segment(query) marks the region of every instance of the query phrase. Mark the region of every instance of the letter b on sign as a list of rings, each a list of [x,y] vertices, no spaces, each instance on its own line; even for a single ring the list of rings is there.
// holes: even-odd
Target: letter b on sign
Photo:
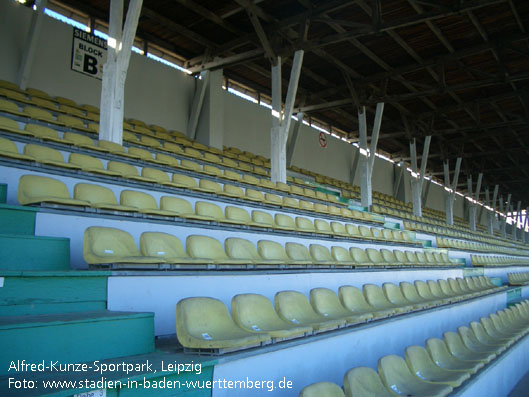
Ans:
[[[83,71],[90,74],[95,75],[99,72],[97,66],[98,62],[97,58],[87,54],[84,55]]]

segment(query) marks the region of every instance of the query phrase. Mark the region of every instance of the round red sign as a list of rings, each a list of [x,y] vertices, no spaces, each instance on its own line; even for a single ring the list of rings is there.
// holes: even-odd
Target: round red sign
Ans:
[[[326,134],[324,132],[320,132],[318,141],[321,147],[324,148],[327,146],[327,141]]]

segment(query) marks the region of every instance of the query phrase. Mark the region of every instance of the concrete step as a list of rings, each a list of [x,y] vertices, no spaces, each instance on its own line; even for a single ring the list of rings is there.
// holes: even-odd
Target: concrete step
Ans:
[[[48,237],[11,234],[0,234],[0,270],[35,270],[42,271],[46,270],[65,271],[70,269],[70,240],[66,238]]]
[[[79,271],[56,272],[50,271],[38,272],[34,271],[0,271],[0,276],[3,280],[3,286],[0,290],[0,316],[14,316],[48,314],[88,311],[105,310],[107,299],[107,279],[110,274],[109,272]]]
[[[43,363],[49,367],[52,363],[77,363],[151,353],[154,349],[154,313],[136,313],[101,310],[88,312],[0,317],[0,375],[10,375],[25,369],[12,367],[23,360],[27,363]]]
[[[34,235],[36,215],[39,209],[31,207],[16,206],[8,205],[1,203],[1,184],[0,187],[0,234],[11,234]]]

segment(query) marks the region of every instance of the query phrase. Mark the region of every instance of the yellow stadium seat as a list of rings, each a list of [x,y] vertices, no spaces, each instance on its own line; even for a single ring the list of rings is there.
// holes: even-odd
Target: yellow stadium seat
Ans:
[[[240,187],[233,185],[225,183],[222,188],[222,191],[216,194],[220,194],[224,196],[236,198],[240,199],[244,199],[244,192]]]
[[[23,154],[19,154],[16,144],[8,139],[0,137],[0,156],[20,160],[30,161],[34,161],[33,157]]]
[[[257,190],[253,189],[246,188],[245,191],[245,199],[256,202],[260,202],[261,203],[265,202],[265,199],[263,193]]]
[[[233,319],[237,325],[249,332],[266,332],[274,341],[286,340],[303,336],[312,333],[312,327],[295,325],[280,318],[276,312],[271,302],[265,297],[261,295],[248,293],[249,294],[240,294],[232,297],[231,308]]]
[[[90,132],[90,131],[82,120],[76,117],[71,116],[62,114],[60,114],[57,118],[57,122],[67,127],[83,131]]]
[[[174,173],[172,177],[172,181],[176,187],[178,187],[192,190],[196,190],[198,187],[197,183],[195,179],[189,176],[180,174]]]
[[[257,178],[251,175],[247,174],[243,174],[241,180],[241,182],[257,186],[261,185],[260,184],[260,180]]]
[[[334,329],[344,326],[346,322],[344,319],[333,319],[317,313],[313,309],[306,296],[299,292],[295,291],[282,291],[275,294],[274,303],[276,310],[280,317],[292,324],[310,326],[313,328],[316,333]]]
[[[127,153],[122,145],[112,142],[101,140],[98,141],[98,146],[101,148],[108,150],[110,153],[125,157],[136,159],[140,158],[136,155]]]
[[[199,219],[214,221],[219,222],[224,222],[225,220],[224,214],[222,209],[217,205],[213,203],[201,201],[197,201],[195,204],[195,214],[200,217]]]
[[[314,210],[314,204],[308,201],[303,200],[299,200],[299,208],[302,210],[313,212]]]
[[[347,372],[344,378],[344,389],[346,397],[359,396],[393,397],[395,397],[394,393],[390,392],[382,382],[377,372],[370,368],[366,367],[356,367]]]
[[[21,129],[20,128],[18,122],[12,119],[6,117],[0,116],[0,130],[15,133],[21,135],[32,136],[32,134],[28,132]]]
[[[109,161],[107,164],[107,170],[112,171],[118,173],[125,178],[130,179],[141,182],[149,182],[153,183],[157,181],[151,178],[143,177],[145,176],[140,176],[138,171],[136,167],[130,164],[113,161]]]
[[[334,235],[334,233],[331,228],[330,224],[326,221],[321,219],[316,219],[314,220],[314,224],[315,232],[317,233],[326,235],[330,236]]]
[[[137,208],[137,211],[144,214],[160,216],[167,216],[172,217],[176,215],[168,211],[160,210],[156,201],[153,196],[149,194],[141,192],[128,190],[122,190],[120,196],[120,204],[129,207]]]
[[[222,171],[218,168],[214,166],[208,164],[204,164],[202,167],[202,173],[213,176],[217,177],[221,177],[223,176]]]
[[[60,104],[76,107],[77,105],[74,101],[68,98],[63,97],[59,96],[57,96],[53,98],[53,100]]]
[[[328,318],[335,319],[344,319],[349,324],[358,324],[373,318],[372,313],[355,313],[343,306],[335,292],[326,288],[315,288],[310,290],[310,301],[314,310],[318,313],[323,315]]]
[[[263,240],[259,240],[257,244],[258,253],[263,259],[269,263],[283,264],[287,264],[291,261],[284,250],[282,245],[278,243],[273,241]]]
[[[384,294],[388,301],[394,305],[407,311],[411,311],[424,308],[426,306],[421,303],[415,303],[408,300],[403,294],[400,288],[396,285],[392,283],[383,283],[382,289]]]
[[[199,173],[203,172],[202,171],[202,169],[199,163],[197,163],[194,161],[184,159],[180,161],[180,165],[179,166],[180,168]]]
[[[223,178],[235,181],[240,181],[241,177],[239,173],[226,169],[223,170],[223,174],[222,176]]]
[[[88,206],[89,202],[79,200],[71,199],[66,185],[61,181],[51,178],[35,175],[24,175],[19,179],[17,197],[19,205],[26,205],[38,203],[47,203],[80,206]]]
[[[190,257],[197,259],[211,261],[216,264],[225,265],[248,264],[246,260],[242,259],[233,259],[227,256],[220,242],[212,237],[199,235],[189,235],[186,240],[186,250]]]
[[[332,246],[331,249],[331,255],[336,261],[336,265],[339,266],[356,266],[357,264],[352,258],[349,251],[346,249],[342,247],[336,246]]]
[[[57,150],[46,146],[42,146],[34,144],[26,144],[24,148],[24,154],[33,158],[38,162],[43,164],[55,166],[68,169],[77,170],[81,169],[81,167],[75,164],[66,163],[64,160],[63,154]]]
[[[473,374],[483,367],[484,363],[480,361],[476,361],[460,360],[451,354],[443,340],[435,338],[431,338],[426,341],[426,348],[430,356],[437,366],[448,370],[465,371]]]
[[[305,387],[301,391],[299,395],[301,397],[344,397],[344,393],[341,388],[337,384],[330,382],[318,382]]]
[[[296,217],[295,221],[296,229],[299,231],[309,233],[314,233],[316,232],[315,227],[313,223],[310,219],[303,217]],[[276,223],[277,225],[277,221],[276,219]]]
[[[313,264],[313,260],[307,247],[299,243],[287,242],[285,245],[285,250],[287,254],[290,259],[290,264],[295,265],[306,265]]]
[[[388,310],[393,310],[394,313],[404,313],[410,310],[408,307],[400,307],[390,302],[384,294],[383,290],[379,286],[372,284],[363,284],[363,293],[366,300],[369,304],[377,309]]]
[[[159,164],[165,165],[173,167],[178,167],[179,163],[177,159],[169,155],[161,153],[156,153],[155,156],[155,161]]]
[[[296,225],[294,219],[288,215],[277,213],[276,213],[274,217],[274,220],[275,228],[283,230],[291,231],[295,231],[296,229]]]
[[[309,251],[314,263],[318,265],[330,266],[337,265],[338,261],[333,258],[328,248],[325,246],[318,244],[310,244]]]
[[[164,196],[160,197],[160,209],[164,211],[171,212],[175,216],[183,218],[192,218],[197,219],[194,213],[193,209],[190,203],[186,200],[180,197]],[[201,219],[200,216],[198,219]]]
[[[130,207],[122,205],[119,205],[113,192],[113,191],[106,187],[93,184],[79,183],[74,186],[74,199],[90,203],[90,207],[94,208],[117,211],[130,211],[134,212],[138,210],[136,207]]]
[[[242,260],[246,261],[246,263],[258,265],[264,262],[253,243],[245,239],[239,238],[231,237],[226,239],[224,244],[226,253],[231,259]]]
[[[417,290],[413,284],[406,282],[401,282],[399,285],[402,293],[405,298],[412,303],[421,307],[432,307],[441,303],[437,300],[429,300],[424,298],[419,295]]]
[[[282,207],[289,208],[299,209],[299,202],[298,200],[287,196],[283,196],[282,199]]]
[[[213,263],[213,261],[209,261],[202,259],[198,260],[190,257],[185,250],[179,238],[167,233],[155,232],[143,232],[140,237],[140,252],[145,256],[160,258],[166,263],[177,264],[198,264]]]
[[[71,132],[65,132],[63,136],[63,140],[69,142],[78,147],[84,148],[101,152],[108,152],[108,149],[101,148],[95,145],[93,139],[87,136]]]
[[[225,219],[222,221],[225,223],[230,223],[239,225],[250,226],[255,226],[250,217],[249,213],[243,208],[232,206],[225,206]]]
[[[19,106],[15,103],[8,100],[2,99],[0,99],[0,111],[3,112],[19,116],[24,116],[24,113],[20,111]]]
[[[464,361],[480,361],[486,364],[488,363],[496,357],[496,354],[492,351],[475,351],[468,348],[464,343],[459,334],[452,332],[445,332],[443,335],[443,339],[450,353],[457,358]]]
[[[389,355],[381,358],[378,363],[378,370],[380,377],[387,388],[394,390],[398,390],[400,395],[423,396],[440,397],[448,395],[453,389],[450,385],[433,382],[423,380],[412,373],[405,362],[401,357],[394,355]]]
[[[198,188],[196,190],[208,193],[213,193],[218,195],[222,193],[222,188],[220,184],[216,182],[205,179],[200,179]]]
[[[253,210],[252,213],[252,220],[254,224],[254,226],[258,227],[269,228],[274,228],[275,226],[274,220],[271,214],[268,213],[263,211],[257,210]]]
[[[373,318],[384,318],[394,314],[394,309],[380,309],[373,306],[366,301],[365,297],[359,289],[350,285],[346,285],[339,288],[338,294],[340,301],[345,308],[357,314],[372,314]]]
[[[64,113],[74,116],[78,118],[84,118],[86,113],[82,110],[76,107],[71,106],[64,104],[59,104],[59,106],[58,111]]]
[[[268,204],[274,205],[281,206],[282,202],[282,201],[281,197],[274,194],[266,193],[264,195],[264,202]]]
[[[177,337],[181,345],[185,348],[235,350],[257,346],[270,340],[270,336],[266,332],[258,333],[245,331],[234,323],[225,305],[220,301],[216,299],[204,297],[197,297],[193,298],[187,298],[178,302],[176,310],[176,329]]]
[[[186,156],[198,159],[202,159],[203,157],[201,152],[195,149],[190,147],[186,147],[184,150],[183,154]]]
[[[31,106],[26,106],[23,111],[26,116],[36,120],[45,122],[64,126],[64,122],[57,121],[49,111]]]
[[[162,150],[170,152],[176,154],[183,154],[183,149],[178,145],[174,143],[168,142],[164,142],[162,148],[159,149]]]
[[[128,150],[128,154],[137,156],[141,160],[150,162],[154,162],[153,155],[152,153],[144,149],[135,147],[129,147]]]
[[[124,263],[133,265],[142,264],[155,264],[164,263],[163,259],[154,257],[146,257],[141,255],[132,236],[125,231],[113,228],[101,227],[90,227],[85,230],[83,245],[83,257],[87,264],[103,264]]]
[[[104,166],[100,159],[90,156],[82,154],[76,153],[71,153],[69,157],[69,164],[76,165],[82,170],[86,172],[95,173],[108,176],[120,176],[123,175],[119,172],[109,170],[105,170]]]

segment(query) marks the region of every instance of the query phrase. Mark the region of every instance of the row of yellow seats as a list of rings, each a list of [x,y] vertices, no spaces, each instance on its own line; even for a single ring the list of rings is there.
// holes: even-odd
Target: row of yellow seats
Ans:
[[[154,164],[183,169],[224,179],[232,180],[279,191],[303,196],[316,200],[329,201],[339,204],[336,196],[305,188],[280,182],[274,183],[265,177],[260,179],[248,174],[242,174],[226,169],[221,169],[209,164],[200,164],[191,160],[179,160],[169,155],[157,152],[154,157],[150,151],[135,147],[129,147],[127,152],[122,145],[106,141],[96,141],[97,146],[90,137],[66,131],[61,139],[56,131],[50,128],[33,124],[26,124],[24,130],[19,129],[17,123],[13,120],[0,117],[0,128],[15,133],[48,141],[71,145],[104,153],[109,153],[125,157],[149,162]],[[52,161],[53,165],[73,168],[65,164],[62,154],[55,149],[32,144],[30,158],[34,160]],[[22,159],[19,154],[15,144],[4,138],[0,138],[0,156]],[[203,160],[244,171],[249,171],[240,167],[232,160],[224,157],[221,162],[218,157],[207,152]],[[201,153],[189,147],[182,151],[179,146],[167,143],[163,150],[172,153],[196,158],[196,154]],[[92,170],[101,168],[93,163],[101,160],[90,160],[87,167]],[[81,159],[87,160],[88,156],[76,154],[73,158],[77,161]],[[148,147],[153,147],[147,136],[142,144]],[[25,148],[23,154],[28,155]],[[263,170],[262,174],[266,174]]]
[[[492,266],[507,266],[522,265],[524,266],[529,265],[529,259],[524,257],[495,256],[477,255],[471,255],[471,262],[473,266],[481,266],[485,267]]]
[[[508,280],[510,285],[523,285],[529,283],[529,272],[524,272],[522,273],[508,273]]]
[[[66,131],[61,139],[58,132],[48,127],[27,123],[22,130],[15,120],[0,116],[0,128],[9,132],[53,142],[81,147],[88,149],[110,152],[114,154],[123,155],[145,160],[153,160],[153,153],[148,152],[144,149],[129,146],[127,153],[124,146],[105,141],[94,141],[91,137]],[[251,172],[260,175],[268,176],[268,170],[260,166],[235,161],[227,157],[220,157],[215,154],[207,152],[203,153],[193,147],[182,147],[174,143],[161,141],[152,137],[144,135],[139,138],[129,131],[123,131],[123,141],[167,152],[198,159],[247,172]],[[98,133],[100,127],[96,124],[90,122],[86,127],[83,122],[76,118],[60,114],[56,119],[50,119],[51,115],[45,113],[39,112],[39,116],[34,115],[33,119],[68,127],[94,134]],[[29,115],[20,113],[27,117]]]
[[[382,287],[372,284],[364,284],[361,290],[349,285],[339,287],[338,294],[333,290],[325,288],[315,288],[310,291],[310,300],[299,291],[281,291],[275,294],[274,305],[264,296],[256,294],[240,294],[233,297],[231,304],[231,317],[224,303],[216,299],[207,297],[197,297],[185,298],[178,302],[176,312],[177,336],[180,343],[187,349],[238,349],[251,347],[255,344],[271,340],[282,340],[318,333],[361,323],[371,320],[421,310],[462,300],[493,291],[497,287],[491,287],[484,278],[473,277],[464,279],[459,283],[454,279],[434,281],[417,281],[413,284],[403,281],[399,285],[384,283]]]
[[[464,250],[469,250],[482,252],[484,251],[495,252],[499,252],[514,255],[528,255],[529,251],[526,249],[508,248],[503,246],[499,247],[495,245],[479,243],[450,239],[442,237],[437,237],[437,246],[441,248],[452,248]]]
[[[72,199],[65,184],[57,179],[35,175],[23,175],[19,181],[17,198],[20,205],[27,205],[45,203],[81,206],[113,211],[132,212],[165,217],[176,217],[263,228],[302,232],[315,233],[330,236],[375,240],[405,243],[411,242],[410,236],[405,232],[394,230],[373,228],[351,224],[344,224],[334,221],[330,223],[322,219],[311,220],[304,217],[293,218],[288,215],[278,213],[273,216],[267,212],[256,210],[252,210],[251,217],[246,209],[234,206],[226,206],[224,210],[219,206],[213,203],[201,201],[196,201],[194,210],[188,201],[180,197],[162,196],[159,205],[153,196],[147,193],[129,190],[121,190],[119,204],[112,190],[106,187],[94,184],[78,183],[74,186]],[[195,189],[206,192],[212,192],[207,185],[201,184]],[[181,187],[185,185],[174,182],[173,185]]]
[[[177,237],[164,233],[155,234],[159,240],[158,246],[164,245],[159,251],[147,250],[147,245],[140,244],[139,252],[131,235],[124,231],[112,228],[88,228],[85,233],[85,243],[84,248],[85,260],[88,264],[137,263],[164,263],[177,264],[190,258],[216,264],[286,265],[309,265],[331,267],[382,267],[409,266],[420,267],[451,266],[449,259],[442,254],[427,252],[419,252],[366,248],[352,247],[348,250],[339,246],[326,247],[320,244],[311,244],[307,247],[300,243],[286,242],[284,249],[282,244],[266,240],[260,240],[256,246],[247,240],[239,238],[228,238],[223,245],[216,239],[206,236],[189,236],[186,240],[186,250],[181,249],[182,244]],[[207,216],[189,214],[192,219],[212,220]],[[111,248],[117,241],[121,242],[116,246],[123,250],[118,253]],[[169,211],[152,209],[153,213],[173,214]],[[178,198],[166,197],[169,200]],[[233,223],[240,222],[238,218]]]
[[[166,172],[153,168],[143,167],[141,175],[136,167],[130,164],[113,161],[108,161],[106,170],[102,162],[97,158],[77,153],[70,153],[68,164],[64,160],[63,154],[56,149],[28,143],[24,147],[23,154],[19,154],[16,145],[7,139],[0,138],[0,156],[4,156],[22,160],[35,161],[43,164],[115,177],[122,177],[141,182],[161,184],[165,186],[188,189],[256,202],[288,208],[294,208],[314,212],[367,221],[374,221],[370,214],[341,208],[335,206],[295,199],[287,196],[280,196],[248,188],[244,189],[231,184],[221,184],[205,179],[200,179],[198,183],[195,178],[182,174],[174,173],[171,179]],[[203,169],[196,163],[186,160],[177,160],[169,156],[160,155],[153,161],[160,165],[168,164],[172,160],[171,166],[177,168],[216,175],[227,179],[263,187],[263,181],[246,174],[239,179],[240,175],[226,170],[221,175],[219,169],[205,165]],[[127,155],[138,155],[138,149]],[[410,241],[409,235],[405,233],[405,241]],[[402,240],[398,234],[398,240]]]
[[[377,367],[378,372],[369,367],[357,367],[347,371],[344,377],[344,388],[330,382],[319,382],[306,387],[300,392],[300,397],[331,397],[376,396],[380,397],[403,396],[433,396],[440,397],[448,395],[467,380],[477,376],[478,371],[504,352],[529,332],[529,301],[526,300],[510,308],[502,310],[472,322],[467,326],[460,326],[456,332],[444,332],[443,339],[433,338],[426,340],[425,347],[416,345],[407,347],[403,358],[396,355],[388,355],[379,359]]]
[[[218,157],[213,152],[223,156],[223,152],[217,149],[208,147],[199,143],[187,139],[184,134],[175,132],[179,136],[174,136],[168,133],[157,130],[151,130],[145,127],[139,126],[133,126],[124,122],[123,141],[161,149],[164,145],[174,151],[186,155],[189,151],[189,156],[210,161],[205,154],[209,154],[211,158]],[[67,114],[59,114],[56,118],[48,110],[51,105],[46,106],[42,103],[37,104],[41,107],[26,106],[22,112],[15,103],[0,99],[0,111],[57,125],[77,129],[88,133],[97,134],[99,131],[99,125],[94,122],[85,122],[81,118],[97,121],[99,117],[84,116],[79,114],[80,110],[62,104],[57,110]],[[242,163],[236,166],[249,172],[253,172],[262,175],[267,175],[269,171],[262,167],[270,167],[269,161],[262,161],[258,159],[250,159],[244,156],[239,156],[239,161],[247,161],[253,165]],[[14,130],[11,132],[19,132],[18,126],[5,120],[1,120],[1,125],[8,125]],[[175,144],[175,142],[185,146],[190,146],[183,149]],[[202,153],[196,149],[204,150],[204,159]],[[48,131],[46,137],[52,134],[57,135]],[[135,133],[142,134],[139,139]],[[158,139],[170,141],[172,142],[162,142]]]

